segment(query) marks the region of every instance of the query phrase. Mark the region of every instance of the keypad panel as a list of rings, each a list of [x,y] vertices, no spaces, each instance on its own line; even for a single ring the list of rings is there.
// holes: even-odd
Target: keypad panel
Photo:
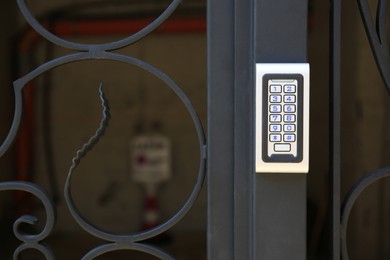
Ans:
[[[302,82],[301,75],[292,74],[282,76],[269,74],[264,77],[264,91],[263,96],[264,100],[263,115],[267,123],[264,127],[263,135],[264,139],[263,156],[264,161],[273,162],[285,162],[301,161],[302,136],[300,132],[301,128],[302,114]]]

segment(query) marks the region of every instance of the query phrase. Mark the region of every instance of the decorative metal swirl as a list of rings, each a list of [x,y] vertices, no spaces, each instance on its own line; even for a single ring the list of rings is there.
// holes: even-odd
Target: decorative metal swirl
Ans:
[[[102,103],[103,110],[102,115],[102,119],[100,123],[100,125],[95,134],[95,135],[90,138],[87,143],[84,144],[81,149],[77,151],[76,156],[73,158],[71,167],[70,167],[68,175],[71,175],[76,167],[77,167],[81,159],[82,158],[97,144],[99,140],[104,134],[109,122],[110,116],[110,111],[108,102],[104,94],[102,84],[102,82],[99,87],[100,98]]]
[[[387,36],[387,26],[388,4],[388,0],[378,0],[376,19],[372,18],[367,0],[358,0],[360,12],[363,19],[364,24],[365,28],[371,47],[373,53],[380,73],[387,89],[390,94],[390,58],[389,47]],[[374,20],[376,21],[374,25]]]
[[[342,260],[349,260],[347,245],[347,230],[349,218],[350,213],[353,206],[360,195],[367,187],[379,180],[390,176],[390,167],[385,167],[387,168],[382,168],[375,171],[362,178],[350,191],[347,196],[343,204],[342,210],[341,223],[341,244]]]
[[[390,93],[390,56],[387,32],[388,0],[378,0],[375,24],[370,12],[370,9],[367,0],[358,0],[360,12],[362,17],[365,28],[370,44],[373,53],[380,73],[382,78],[389,93]],[[341,253],[342,259],[347,260],[349,259],[347,244],[347,230],[350,213],[356,201],[362,192],[369,186],[379,180],[390,176],[390,167],[382,168],[370,173],[357,182],[357,183],[350,191],[346,197],[342,206],[340,234],[341,238]]]
[[[132,249],[144,251],[163,259],[169,259],[167,254],[161,256],[161,251],[155,248],[151,251],[152,247],[136,243],[156,236],[169,229],[182,219],[192,207],[196,200],[199,194],[203,184],[205,176],[205,169],[206,149],[204,132],[199,117],[189,99],[178,85],[170,78],[159,70],[144,62],[135,58],[113,53],[102,52],[101,56],[90,56],[89,59],[103,58],[122,62],[135,65],[153,74],[164,82],[167,86],[171,88],[182,101],[186,107],[193,121],[198,137],[200,156],[200,162],[197,182],[190,196],[184,205],[171,219],[152,229],[140,233],[119,235],[110,233],[96,227],[83,217],[77,208],[71,196],[70,186],[72,174],[69,174],[65,185],[65,198],[69,209],[73,217],[84,230],[95,236],[104,240],[114,242],[113,244],[104,245],[93,250],[86,256],[94,255],[98,252],[103,253],[120,249]]]
[[[20,254],[25,250],[29,249],[33,249],[37,250],[43,254],[47,259],[54,259],[53,255],[50,249],[45,246],[40,242],[48,236],[51,232],[55,223],[56,215],[54,204],[45,191],[36,185],[32,183],[26,182],[20,182],[16,181],[14,182],[0,182],[0,191],[25,191],[30,193],[37,197],[42,203],[45,209],[46,215],[46,221],[45,225],[43,229],[40,233],[32,235],[33,234],[25,234],[20,231],[20,225],[23,224],[33,225],[37,223],[38,219],[36,217],[29,215],[24,215],[18,218],[14,223],[13,229],[16,237],[23,242],[14,252],[14,259],[19,259]]]
[[[108,103],[104,95],[101,84],[99,89],[103,110],[103,116],[99,127],[96,132],[82,148],[78,150],[72,162],[64,188],[64,196],[70,212],[79,225],[87,232],[110,243],[99,246],[85,255],[83,259],[91,259],[107,252],[126,249],[142,251],[163,259],[174,259],[170,255],[155,247],[140,242],[158,235],[172,227],[184,217],[194,204],[201,190],[205,176],[206,144],[203,128],[200,120],[191,102],[182,90],[170,77],[151,65],[133,57],[110,52],[117,49],[122,48],[139,40],[155,29],[169,17],[181,2],[181,0],[173,0],[166,10],[148,26],[136,33],[119,41],[103,44],[79,44],[62,39],[47,30],[34,18],[23,0],[17,0],[20,9],[27,22],[42,36],[53,43],[66,48],[75,50],[79,52],[54,59],[43,64],[14,82],[15,107],[12,125],[6,138],[0,147],[0,157],[6,152],[14,141],[21,124],[23,107],[23,89],[29,81],[52,69],[69,63],[87,60],[110,60],[136,66],[152,74],[161,80],[181,99],[192,119],[198,136],[200,159],[197,181],[187,201],[177,213],[171,218],[157,227],[142,232],[130,234],[115,234],[109,233],[93,225],[80,213],[73,200],[71,193],[71,181],[74,171],[82,158],[99,140],[104,133],[110,117]],[[16,230],[20,223],[33,223],[33,217],[22,217],[16,223],[15,235],[25,243],[14,252],[16,257],[24,250],[28,248],[35,248],[44,254],[47,259],[53,258],[49,250],[39,242],[50,233],[54,222],[54,208],[42,191],[35,184],[25,183],[0,183],[0,191],[9,189],[24,190],[31,192],[41,199],[45,206],[47,214],[47,224],[41,234],[30,236],[22,234]]]
[[[105,44],[81,44],[68,41],[61,38],[55,35],[50,32],[39,23],[34,17],[29,10],[24,0],[17,0],[18,6],[27,22],[41,35],[48,40],[60,46],[70,49],[81,51],[91,51],[95,49],[103,50],[107,51],[112,50],[119,49],[129,45],[143,38],[162,24],[166,20],[168,19],[180,4],[183,0],[173,0],[172,2],[164,12],[150,24],[146,27],[140,31],[128,37],[118,41]]]

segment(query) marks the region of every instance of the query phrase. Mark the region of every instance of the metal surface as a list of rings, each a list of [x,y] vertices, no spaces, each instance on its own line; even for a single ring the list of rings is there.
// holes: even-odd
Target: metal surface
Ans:
[[[146,36],[164,22],[174,11],[181,1],[174,0],[162,14],[147,26],[133,35],[118,41],[104,44],[79,44],[65,40],[53,34],[43,27],[32,15],[23,0],[18,0],[19,7],[24,17],[31,26],[46,39],[57,45],[70,49],[76,50],[78,52],[48,61],[14,82],[15,106],[13,122],[10,130],[5,140],[0,147],[0,156],[7,152],[14,141],[21,124],[23,108],[23,90],[29,82],[44,73],[54,68],[69,63],[87,60],[110,60],[134,65],[157,77],[178,96],[187,109],[191,117],[198,136],[200,158],[198,176],[197,181],[190,196],[182,207],[174,216],[158,226],[142,232],[131,234],[115,234],[106,232],[90,223],[80,212],[73,202],[71,191],[71,182],[74,171],[82,157],[96,144],[105,132],[108,125],[109,115],[108,102],[104,96],[101,86],[99,90],[103,108],[102,121],[94,136],[78,151],[72,162],[64,189],[66,202],[73,217],[85,231],[108,242],[108,243],[93,249],[85,255],[82,259],[91,259],[107,252],[126,249],[142,251],[162,259],[173,259],[173,257],[154,246],[142,243],[142,241],[154,237],[171,228],[184,217],[193,205],[200,192],[205,177],[206,143],[202,125],[200,120],[194,108],[189,99],[178,85],[169,77],[158,69],[143,61],[132,57],[110,52],[117,49],[130,45]],[[13,259],[17,259],[21,252],[31,248],[39,251],[48,259],[53,259],[54,256],[47,247],[43,246],[40,241],[49,235],[55,222],[55,208],[50,199],[41,188],[32,183],[24,182],[2,182],[0,186],[0,191],[7,190],[23,190],[31,193],[40,199],[46,210],[46,224],[42,232],[36,235],[22,234],[18,229],[21,223],[33,224],[38,220],[31,216],[22,216],[14,223],[14,232],[16,237],[23,242],[15,252]]]
[[[256,172],[271,173],[307,173],[309,170],[309,130],[310,116],[309,112],[310,106],[310,68],[308,63],[303,64],[299,63],[289,63],[277,64],[274,63],[270,64],[256,64]],[[270,162],[264,161],[263,156],[263,147],[268,141],[268,137],[264,141],[263,134],[268,132],[268,123],[263,121],[268,120],[268,116],[264,117],[263,112],[264,110],[268,111],[268,105],[264,106],[263,100],[267,100],[268,104],[268,96],[263,98],[263,76],[267,74],[272,74],[276,75],[281,74],[298,74],[303,76],[303,81],[298,87],[301,91],[302,94],[297,94],[297,100],[304,100],[296,105],[298,110],[296,131],[294,133],[301,144],[300,155],[297,154],[297,144],[291,144],[291,150],[295,150],[294,157],[301,158],[298,160],[292,160],[289,158],[284,161],[277,160]],[[270,144],[267,152],[270,153],[273,148]]]
[[[48,195],[41,188],[36,185],[32,183],[26,182],[13,182],[0,182],[0,191],[9,191],[13,190],[20,191],[25,191],[32,194],[39,199],[45,208],[46,218],[45,224],[43,229],[40,233],[36,234],[26,234],[19,231],[20,224],[34,225],[39,221],[36,217],[29,215],[24,215],[20,217],[15,221],[13,226],[14,234],[17,238],[23,242],[14,252],[14,259],[19,259],[19,255],[25,250],[30,249],[34,249],[40,252],[48,259],[54,259],[53,254],[49,248],[45,246],[40,242],[48,236],[53,229],[56,217],[56,213],[55,209],[54,204]]]
[[[234,1],[230,0],[208,0],[207,43],[208,54],[207,59],[208,72],[207,85],[207,95],[208,109],[207,113],[208,161],[208,201],[207,216],[208,242],[208,259],[224,259],[229,260],[234,259],[234,232],[233,228],[234,218],[234,176],[234,119],[232,115],[234,114],[234,83],[235,79],[234,74]]]
[[[390,54],[389,49],[387,23],[388,19],[388,0],[379,0],[377,4],[377,10],[375,19],[373,19],[370,11],[370,7],[367,0],[358,0],[360,12],[371,47],[373,53],[380,73],[389,93],[390,93]]]
[[[253,96],[254,98],[254,57],[253,53],[254,43],[254,9],[252,0],[208,0],[208,7],[208,141],[208,187],[208,259],[254,259],[254,216],[253,212],[254,194],[254,115]]]
[[[331,202],[330,215],[329,217],[330,223],[329,250],[331,259],[336,260],[340,260],[340,162],[341,158],[340,147],[340,122],[341,112],[340,73],[341,29],[341,0],[330,0],[331,4],[330,13],[330,39],[329,43],[330,49],[330,60],[329,67],[330,75],[329,98],[329,130],[330,136],[329,147],[330,157],[329,168],[331,172],[330,174],[329,187],[329,201]]]
[[[255,221],[256,234],[255,239],[256,259],[267,259],[271,260],[286,259],[291,259],[301,260],[306,258],[306,174],[256,174]],[[256,63],[307,63],[307,25],[308,1],[296,0],[256,0],[256,6],[255,51]]]
[[[390,167],[385,167],[387,168],[382,168],[374,171],[370,173],[357,182],[347,195],[342,207],[341,230],[341,238],[342,260],[349,260],[348,252],[347,243],[347,232],[348,224],[350,213],[354,204],[359,197],[360,194],[371,185],[376,182],[382,179],[390,176]]]
[[[339,57],[340,53],[340,1],[333,1],[333,19],[333,47],[332,51],[333,59],[333,94],[333,124],[334,128],[330,130],[333,134],[333,183],[331,192],[333,197],[333,230],[332,234],[333,242],[332,253],[333,259],[340,259],[340,238],[341,240],[341,255],[343,260],[349,260],[347,241],[347,233],[349,217],[352,208],[361,193],[367,189],[372,184],[382,179],[390,176],[390,168],[388,167],[375,170],[360,179],[350,190],[343,202],[341,213],[341,227],[339,224],[339,201],[340,177],[339,167],[340,155],[339,138],[340,122],[339,124],[340,98],[339,73],[340,61]],[[377,5],[376,20],[371,15],[370,8],[367,0],[358,0],[361,15],[365,28],[377,66],[388,92],[390,92],[390,57],[388,39],[387,37],[388,27],[386,26],[388,18],[388,0],[378,0]]]
[[[306,33],[307,1],[244,0],[208,0],[208,7],[208,165],[208,252],[208,259],[305,259],[306,251],[306,176],[301,174],[284,174],[272,175],[255,173],[255,135],[254,131],[255,105],[255,62],[268,63],[306,63]]]

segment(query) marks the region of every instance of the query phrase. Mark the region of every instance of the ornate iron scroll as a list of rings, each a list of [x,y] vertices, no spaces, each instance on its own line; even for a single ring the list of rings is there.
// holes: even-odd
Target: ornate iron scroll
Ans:
[[[99,90],[103,108],[103,114],[101,123],[95,134],[77,153],[70,168],[64,189],[65,200],[73,217],[84,230],[94,236],[109,242],[94,249],[85,255],[82,259],[92,259],[107,252],[126,249],[137,250],[153,255],[162,259],[173,259],[173,257],[156,247],[141,242],[156,236],[169,229],[182,219],[190,209],[199,195],[205,176],[206,142],[202,125],[200,120],[191,102],[182,90],[170,77],[151,65],[133,57],[115,53],[109,51],[122,48],[142,39],[164,22],[175,10],[182,0],[173,0],[163,13],[146,27],[131,36],[114,42],[102,44],[81,44],[65,40],[51,33],[38,22],[33,16],[26,5],[24,0],[17,0],[20,9],[28,24],[42,36],[53,43],[60,46],[77,51],[76,53],[57,58],[43,64],[14,82],[15,108],[12,126],[6,138],[0,147],[0,157],[6,152],[14,141],[21,123],[23,107],[22,91],[28,82],[45,72],[62,65],[85,60],[96,60],[100,59],[116,61],[136,66],[154,75],[166,84],[181,99],[188,111],[193,121],[198,137],[200,156],[199,168],[197,181],[187,201],[173,217],[156,227],[142,232],[130,234],[115,234],[106,232],[90,223],[80,212],[74,204],[71,193],[71,181],[73,172],[81,159],[98,141],[106,129],[110,115],[107,102],[101,86]],[[15,223],[14,233],[23,243],[15,252],[15,260],[22,250],[33,248],[43,253],[47,259],[53,259],[53,254],[39,242],[48,236],[51,231],[55,221],[55,209],[51,201],[41,188],[32,183],[20,182],[11,182],[9,183],[0,183],[0,190],[24,190],[32,193],[40,199],[45,206],[47,218],[44,230],[39,235],[31,235],[21,234],[18,230],[18,226],[22,223],[34,224],[35,218],[28,216],[21,217]]]
[[[388,38],[387,33],[388,29],[386,26],[388,10],[388,0],[378,0],[375,24],[370,12],[369,5],[367,0],[358,0],[359,7],[365,28],[377,66],[388,92],[390,93],[390,58]],[[341,211],[341,224],[340,228],[341,248],[341,255],[343,260],[348,260],[349,258],[347,244],[347,232],[349,217],[352,208],[361,193],[372,184],[382,179],[390,176],[390,167],[378,169],[370,173],[358,181],[355,185],[349,192],[344,201]]]
[[[390,93],[390,58],[388,38],[387,32],[388,32],[386,25],[387,24],[388,6],[388,0],[378,0],[377,10],[376,14],[375,25],[374,20],[371,15],[369,6],[367,0],[358,0],[360,12],[362,17],[365,28],[371,47],[373,53],[380,73],[389,93]]]
[[[369,186],[377,181],[390,176],[390,167],[385,167],[387,168],[382,168],[375,171],[362,178],[350,191],[346,197],[345,201],[342,208],[341,232],[341,245],[342,259],[349,259],[347,245],[347,230],[349,218],[350,213],[353,206],[356,201],[361,193]]]
[[[39,251],[48,259],[54,259],[53,255],[49,248],[45,246],[40,242],[48,236],[52,230],[55,222],[55,218],[56,214],[54,205],[52,201],[46,193],[41,188],[36,185],[32,183],[24,182],[2,182],[0,185],[0,191],[12,190],[25,191],[30,193],[37,197],[43,204],[45,209],[46,215],[46,220],[45,225],[43,229],[40,233],[34,235],[22,233],[19,229],[21,224],[25,224],[34,225],[39,220],[35,217],[30,215],[24,215],[20,217],[15,221],[13,226],[14,234],[17,238],[23,242],[14,252],[14,259],[18,259],[21,252],[27,249],[34,249]]]

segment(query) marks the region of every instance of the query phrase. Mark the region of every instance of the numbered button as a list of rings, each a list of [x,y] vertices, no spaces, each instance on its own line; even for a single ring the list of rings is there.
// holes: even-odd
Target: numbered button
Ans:
[[[273,142],[280,142],[281,140],[281,135],[279,134],[270,134],[269,138],[270,136],[270,141]]]
[[[270,93],[281,93],[282,91],[282,86],[280,85],[270,85]]]
[[[295,113],[296,109],[296,106],[294,105],[284,105],[284,112],[287,113]]]
[[[287,84],[289,85],[284,85],[284,92],[287,93],[295,93],[296,91],[296,86],[294,85]]]
[[[284,102],[287,103],[295,103],[296,99],[296,96],[294,95],[284,95]]]
[[[281,122],[281,115],[279,114],[271,114],[270,117],[269,121],[272,122]]]
[[[286,114],[288,115],[284,115],[284,122],[293,122],[297,121],[295,119],[296,116],[293,114],[289,115],[291,114]]]
[[[281,103],[282,99],[281,95],[270,95],[270,102],[273,103]]]
[[[284,127],[284,132],[295,132],[295,125],[293,124],[285,124]]]
[[[282,110],[282,106],[280,105],[270,105],[269,109],[271,113],[280,113]]]
[[[281,125],[279,124],[271,124],[270,127],[269,131],[272,132],[281,132]]]

